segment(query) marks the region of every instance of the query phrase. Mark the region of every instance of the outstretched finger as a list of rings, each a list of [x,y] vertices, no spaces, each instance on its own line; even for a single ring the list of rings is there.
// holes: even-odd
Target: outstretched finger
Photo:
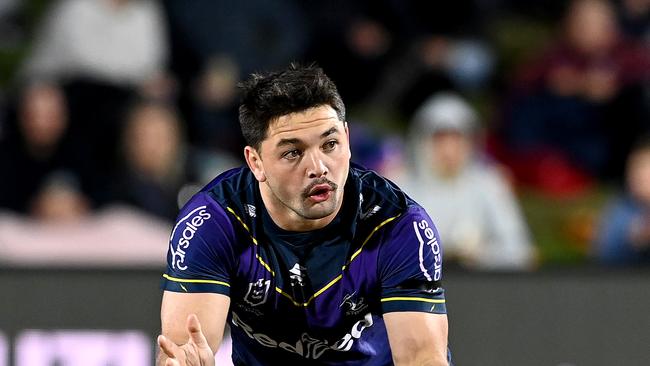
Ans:
[[[189,314],[187,321],[187,326],[188,332],[190,336],[191,341],[197,345],[195,346],[202,347],[209,347],[208,343],[202,331],[200,323],[197,316],[194,314]]]
[[[175,357],[178,349],[179,349],[177,345],[162,335],[158,335],[157,342],[159,346],[165,354],[169,357]]]

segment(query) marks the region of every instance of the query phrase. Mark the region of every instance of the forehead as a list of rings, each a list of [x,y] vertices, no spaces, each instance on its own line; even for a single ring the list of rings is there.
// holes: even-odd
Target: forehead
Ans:
[[[308,138],[314,136],[319,136],[325,131],[333,127],[338,127],[343,128],[343,122],[339,120],[336,111],[331,107],[326,105],[308,109],[304,111],[297,112],[281,116],[271,122],[268,127],[267,140],[272,141],[289,138]]]

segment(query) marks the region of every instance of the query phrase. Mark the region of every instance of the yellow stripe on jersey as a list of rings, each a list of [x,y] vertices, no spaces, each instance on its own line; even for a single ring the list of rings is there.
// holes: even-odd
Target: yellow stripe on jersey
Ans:
[[[197,283],[216,284],[225,286],[229,287],[231,286],[227,283],[222,281],[213,280],[201,279],[183,279],[170,276],[166,274],[163,274],[163,277],[168,280],[175,282],[184,283]]]
[[[237,220],[241,223],[244,228],[249,234],[250,237],[255,245],[258,245],[258,243],[255,237],[253,237],[251,231],[247,225],[235,212],[232,208],[228,207],[226,207],[229,212],[233,215],[234,215]]]
[[[391,217],[382,222],[374,228],[364,241],[359,249],[352,255],[348,264],[352,262],[361,252],[363,248],[365,245],[375,233],[377,231],[386,224],[394,220],[400,216],[401,215],[398,215]],[[342,268],[345,269],[346,265]]]
[[[291,301],[296,306],[300,306],[305,307],[309,305],[313,299],[321,294],[337,282],[342,279],[342,274],[340,274],[322,288],[314,293],[305,303],[297,302],[287,293],[278,287],[275,288],[276,291]],[[342,268],[344,271],[350,263],[360,254],[364,246],[379,229],[390,222],[401,216],[401,214],[388,218],[375,227],[363,242],[358,250],[353,254],[348,262]],[[250,230],[248,226],[237,214],[231,207],[225,207],[240,223],[248,233],[254,244],[258,246],[258,242]],[[267,269],[275,278],[275,274],[268,264],[264,262],[260,256],[256,254],[256,257],[266,270]]]
[[[252,234],[249,228],[245,222],[238,216],[232,208],[228,207],[227,208],[227,209],[241,224],[248,233],[252,241],[255,245],[259,245],[257,240]],[[257,254],[256,253],[256,257],[258,260],[263,266],[266,269],[273,275],[271,276],[275,276],[274,272],[267,263],[265,263],[261,257]]]
[[[404,297],[390,297],[388,298],[383,298],[382,297],[381,302],[394,301],[418,301],[432,303],[445,303],[445,299],[430,299],[426,298]]]

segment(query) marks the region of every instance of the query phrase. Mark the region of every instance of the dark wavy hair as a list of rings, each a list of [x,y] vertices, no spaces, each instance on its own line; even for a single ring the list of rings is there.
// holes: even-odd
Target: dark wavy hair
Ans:
[[[328,105],[332,107],[341,121],[345,121],[345,107],[335,85],[322,69],[314,64],[303,66],[293,62],[287,69],[263,74],[252,74],[249,79],[239,84],[241,92],[241,103],[239,109],[239,119],[242,133],[248,145],[259,151],[261,143],[266,137],[269,124],[274,120],[284,115],[303,111],[313,107]]]

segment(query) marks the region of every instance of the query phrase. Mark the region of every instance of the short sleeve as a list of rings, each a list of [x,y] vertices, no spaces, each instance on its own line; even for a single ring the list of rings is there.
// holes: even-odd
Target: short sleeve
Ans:
[[[378,259],[378,269],[382,287],[381,300],[383,313],[401,311],[413,311],[445,314],[446,310],[444,291],[441,285],[442,273],[442,247],[438,233],[431,219],[424,209],[418,206],[411,206],[398,222],[385,233]]]
[[[235,235],[231,223],[222,207],[204,193],[199,193],[182,209],[171,233],[167,258],[167,270],[163,276],[162,289],[170,291],[181,292],[230,294],[230,279],[236,264],[233,245],[235,241]]]

